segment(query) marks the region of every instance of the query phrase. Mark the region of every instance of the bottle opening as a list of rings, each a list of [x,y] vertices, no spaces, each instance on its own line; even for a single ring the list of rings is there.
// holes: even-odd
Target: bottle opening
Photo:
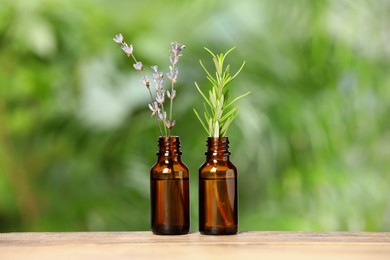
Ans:
[[[158,142],[159,150],[157,154],[158,155],[168,156],[181,155],[182,153],[180,147],[181,149],[180,142],[180,138],[177,136],[161,136]]]
[[[205,154],[209,156],[225,156],[230,155],[229,148],[229,142],[228,137],[217,137],[219,138],[212,137],[208,137],[207,142],[207,151]]]

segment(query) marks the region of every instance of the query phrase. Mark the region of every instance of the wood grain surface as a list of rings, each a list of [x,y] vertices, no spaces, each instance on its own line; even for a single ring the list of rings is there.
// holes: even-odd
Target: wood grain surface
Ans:
[[[249,232],[241,232],[237,235],[231,236],[207,236],[196,233],[178,236],[157,236],[149,232],[92,232],[58,233],[0,233],[0,259],[65,259],[69,260],[86,259],[203,259],[311,259],[321,260],[325,259],[329,260],[340,259],[383,259],[390,260],[390,232],[377,233],[359,232],[278,232],[253,231]]]

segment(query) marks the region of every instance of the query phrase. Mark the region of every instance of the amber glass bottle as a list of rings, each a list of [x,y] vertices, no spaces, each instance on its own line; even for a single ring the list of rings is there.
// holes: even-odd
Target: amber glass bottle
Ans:
[[[206,162],[199,168],[199,229],[200,233],[208,235],[232,235],[237,233],[238,227],[237,183],[237,168],[230,162],[229,155],[229,142],[227,137],[216,138],[210,137],[207,140]]]
[[[187,234],[189,231],[190,220],[189,209],[189,171],[186,165],[182,162],[181,157],[180,142],[179,137],[175,136],[169,137],[160,137],[158,142],[159,150],[157,154],[158,158],[156,164],[150,169],[151,197],[151,227],[154,234],[163,235],[172,235]]]

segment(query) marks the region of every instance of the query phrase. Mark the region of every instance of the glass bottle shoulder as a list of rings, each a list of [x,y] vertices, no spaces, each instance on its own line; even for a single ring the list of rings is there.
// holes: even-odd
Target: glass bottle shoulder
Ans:
[[[151,169],[150,171],[151,175],[152,178],[163,179],[172,179],[185,178],[189,178],[189,170],[187,166],[180,160],[174,160],[166,158],[160,158],[156,163]]]
[[[201,178],[236,178],[237,176],[237,170],[233,163],[229,160],[213,159],[212,158],[208,160],[200,167],[199,172]]]

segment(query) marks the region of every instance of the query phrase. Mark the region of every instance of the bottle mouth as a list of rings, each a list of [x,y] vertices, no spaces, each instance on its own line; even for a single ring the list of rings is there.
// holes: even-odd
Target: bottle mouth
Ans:
[[[179,136],[160,136],[158,142],[159,150],[157,154],[158,155],[170,156],[171,155],[181,155],[181,149],[180,140]]]
[[[223,156],[230,155],[229,148],[229,142],[228,137],[208,137],[207,140],[207,152],[205,153],[206,155],[215,156]]]
[[[170,135],[172,136],[159,136],[159,141],[161,139],[165,140],[174,139],[179,139],[179,136],[172,135],[174,136]]]
[[[228,137],[208,137],[207,140],[207,144],[210,145],[227,146],[228,146],[229,142],[229,141]]]
[[[229,143],[229,138],[226,136],[219,137],[215,137],[209,136],[208,138],[207,136],[207,141],[216,141],[214,142],[218,141],[221,142],[225,142]]]

